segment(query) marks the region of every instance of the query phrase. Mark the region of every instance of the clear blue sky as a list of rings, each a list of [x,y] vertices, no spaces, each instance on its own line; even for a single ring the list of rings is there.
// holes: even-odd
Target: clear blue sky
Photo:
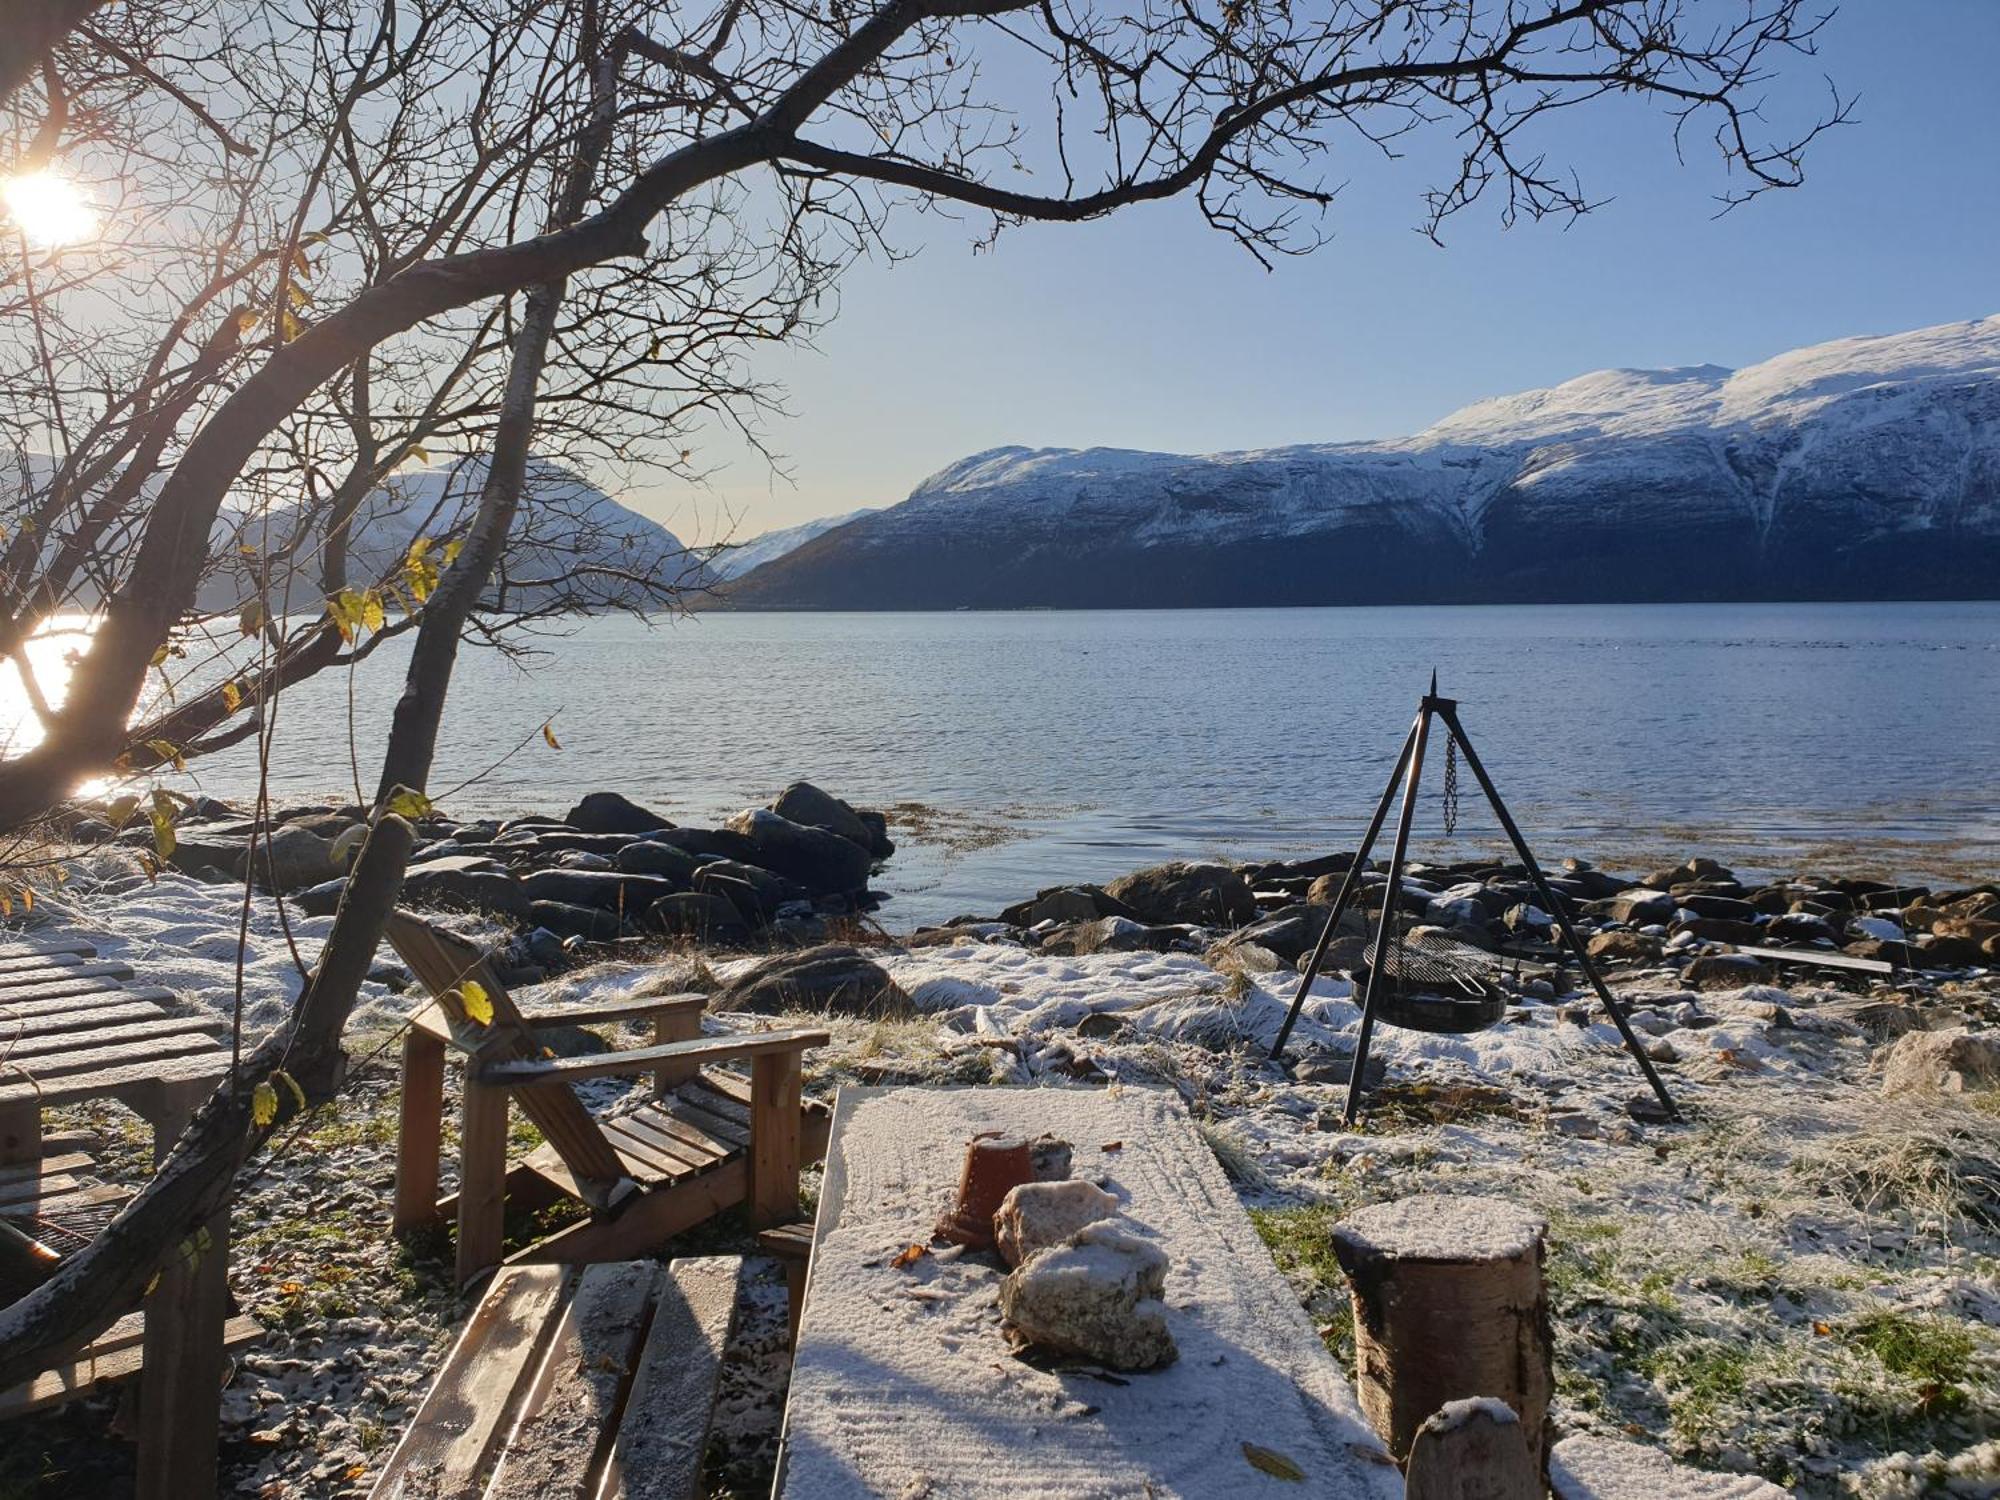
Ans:
[[[964,454],[1004,444],[1132,447],[1186,452],[1401,435],[1481,396],[1551,384],[1600,367],[1751,363],[1800,344],[2000,313],[2000,0],[1848,0],[1826,30],[1819,59],[1804,59],[1771,94],[1775,113],[1796,117],[1822,102],[1825,74],[1858,99],[1855,123],[1820,140],[1803,187],[1712,218],[1723,176],[1704,136],[1676,163],[1664,116],[1624,106],[1576,113],[1564,141],[1589,190],[1614,201],[1566,230],[1551,222],[1502,232],[1487,205],[1460,217],[1440,250],[1414,233],[1427,180],[1420,169],[1356,158],[1325,249],[1268,273],[1181,202],[1143,208],[1088,226],[1025,226],[975,256],[969,228],[911,214],[902,219],[898,243],[922,250],[912,261],[858,266],[842,283],[840,313],[813,350],[773,351],[754,368],[788,387],[794,412],[769,430],[795,477],[788,485],[718,434],[704,454],[727,465],[710,492],[647,486],[625,496],[688,537],[712,538],[726,516],[738,538],[819,515],[898,501],[923,477]]]

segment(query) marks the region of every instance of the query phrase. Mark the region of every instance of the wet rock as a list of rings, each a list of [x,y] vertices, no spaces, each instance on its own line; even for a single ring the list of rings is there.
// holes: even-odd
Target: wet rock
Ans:
[[[734,904],[722,895],[699,891],[674,893],[660,898],[648,909],[645,925],[654,930],[707,942],[740,942],[750,935],[750,927]]]
[[[561,937],[582,939],[590,941],[613,941],[624,935],[626,925],[615,912],[592,907],[579,906],[555,900],[532,900],[526,917],[537,925]]]
[[[1780,943],[1813,944],[1817,943],[1832,944],[1839,942],[1839,934],[1830,922],[1821,917],[1808,914],[1788,912],[1772,916],[1764,930],[1768,937]]]
[[[1650,964],[1660,962],[1665,947],[1660,939],[1627,930],[1597,932],[1586,944],[1586,952],[1591,958],[1616,963]]]
[[[666,877],[607,871],[551,869],[535,871],[521,878],[518,884],[533,902],[549,901],[634,915],[647,910],[659,897],[677,892],[678,883]]]
[[[1043,1352],[1084,1358],[1118,1370],[1149,1370],[1173,1361],[1178,1352],[1167,1324],[1163,1296],[1167,1257],[1158,1246],[1106,1222],[1086,1226],[1069,1242],[1036,1254],[1002,1280],[999,1295],[1000,1309],[1016,1335]]]
[[[895,846],[886,834],[886,820],[878,814],[873,823],[848,803],[827,793],[810,783],[801,781],[788,786],[770,805],[771,811],[797,824],[818,828],[848,840],[867,851],[876,860],[886,859],[894,853]]]
[[[1687,934],[1695,939],[1706,942],[1759,944],[1766,935],[1762,929],[1750,923],[1724,918],[1696,916],[1675,923],[1670,930],[1674,935]]]
[[[1634,887],[1606,900],[1592,903],[1592,910],[1599,915],[1635,926],[1642,926],[1655,923],[1664,924],[1672,921],[1678,908],[1675,899],[1664,891]]]
[[[1731,953],[1714,953],[1696,957],[1682,972],[1682,981],[1696,989],[1731,989],[1771,982],[1776,972],[1774,965],[1750,955]]]
[[[1988,1091],[2000,1086],[2000,1036],[1958,1029],[1932,1032],[1914,1032],[1899,1039],[1889,1051],[1884,1067],[1883,1092],[1887,1095],[1933,1093],[1956,1094]]]
[[[768,810],[752,809],[739,814],[724,825],[724,830],[747,838],[754,852],[748,862],[795,880],[817,893],[844,892],[865,889],[873,862],[867,850],[823,829],[801,825]]]
[[[734,979],[719,992],[714,1009],[774,1014],[790,1008],[880,1019],[913,1015],[913,1003],[881,966],[854,948],[843,945],[826,945],[803,952],[782,954],[758,963]]]
[[[410,905],[427,909],[474,909],[525,918],[531,897],[510,874],[494,860],[469,856],[449,856],[412,865],[406,870],[400,899]]]
[[[294,903],[303,914],[310,917],[330,916],[334,914],[345,891],[347,879],[343,876],[307,888],[294,894]]]
[[[1759,913],[1758,908],[1749,901],[1725,895],[1689,893],[1676,895],[1679,906],[1701,917],[1721,919],[1749,924]]]
[[[1919,970],[1932,967],[1935,962],[1919,947],[1906,941],[1867,938],[1845,944],[1844,951],[1855,956],[1878,959],[1898,967]]]
[[[1027,1183],[1010,1190],[994,1215],[994,1243],[1002,1259],[1011,1267],[1017,1267],[1034,1254],[1066,1242],[1088,1225],[1112,1218],[1119,1212],[1119,1200],[1093,1183],[1081,1180],[1045,1180]]]
[[[1641,886],[1668,892],[1674,885],[1698,882],[1734,882],[1735,877],[1731,871],[1716,861],[1706,857],[1693,857],[1672,868],[1653,872],[1639,881]]]
[[[627,873],[651,875],[675,880],[682,889],[691,889],[692,880],[702,861],[685,850],[648,839],[639,839],[625,845],[611,858],[614,868]]]
[[[1188,923],[1218,927],[1238,927],[1255,919],[1258,910],[1250,885],[1238,871],[1221,864],[1174,862],[1130,873],[1106,886],[1107,893],[1126,907],[1141,921],[1158,924]]]
[[[731,860],[714,860],[696,869],[691,883],[694,891],[723,898],[730,902],[743,921],[755,925],[767,924],[787,905],[808,900],[811,894],[803,885],[758,867]]]
[[[1176,926],[1152,926],[1120,916],[1108,916],[1089,922],[1072,924],[1045,935],[1040,944],[1042,951],[1055,954],[1078,956],[1101,952],[1170,951],[1189,937],[1187,929]]]
[[[1316,945],[1331,913],[1331,906],[1306,902],[1288,905],[1262,919],[1237,930],[1223,941],[1232,945],[1253,944],[1276,953],[1294,964]],[[1368,931],[1363,913],[1350,907],[1342,916],[1336,935],[1365,937]]]
[[[604,854],[586,850],[570,850],[559,855],[555,862],[556,868],[598,871],[607,871],[615,868],[613,860]]]
[[[1047,921],[1066,923],[1091,921],[1103,916],[1132,916],[1130,909],[1109,897],[1100,886],[1089,885],[1044,888],[1033,898],[1005,908],[1000,914],[1000,921],[1019,927],[1033,927]]]
[[[251,865],[252,879],[260,888],[287,894],[326,881],[343,871],[334,858],[332,842],[297,824],[279,826],[257,845]]]
[[[640,834],[674,827],[670,820],[640,806],[617,792],[600,791],[587,794],[567,815],[564,821],[575,829],[588,833],[606,834],[615,833]]]

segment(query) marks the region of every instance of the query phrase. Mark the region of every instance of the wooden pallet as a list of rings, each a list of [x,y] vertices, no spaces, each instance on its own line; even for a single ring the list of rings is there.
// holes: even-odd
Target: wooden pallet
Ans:
[[[142,1374],[143,1366],[144,1314],[136,1312],[118,1320],[76,1357],[0,1395],[0,1421],[99,1394],[111,1386]],[[237,1350],[262,1340],[264,1329],[254,1318],[242,1314],[228,1319],[223,1328],[224,1350]]]

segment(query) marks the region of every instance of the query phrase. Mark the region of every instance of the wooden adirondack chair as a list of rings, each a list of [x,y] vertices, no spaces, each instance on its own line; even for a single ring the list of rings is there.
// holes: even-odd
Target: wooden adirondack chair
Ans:
[[[824,1152],[829,1111],[801,1099],[802,1052],[830,1040],[824,1030],[797,1029],[701,1037],[702,995],[667,996],[526,1016],[499,982],[476,944],[398,910],[384,929],[392,945],[436,1000],[406,1033],[395,1214],[397,1232],[456,1216],[456,1269],[461,1286],[501,1261],[505,1206],[542,1207],[567,1195],[589,1206],[592,1215],[521,1251],[515,1261],[585,1263],[627,1259],[737,1203],[748,1203],[754,1226],[764,1228],[796,1219],[799,1167]],[[536,1023],[571,1025],[644,1018],[654,1020],[655,1045],[568,1058],[555,1058],[536,1035]],[[452,1052],[463,1058],[459,1194],[437,1199],[445,1059]],[[640,1109],[601,1120],[590,1115],[571,1085],[597,1077],[651,1075],[656,1092]],[[546,1143],[509,1168],[506,1158],[510,1102],[538,1126]],[[475,982],[491,1007],[490,1020],[474,1019],[465,1006],[466,982]],[[747,1060],[748,1080],[718,1065]]]

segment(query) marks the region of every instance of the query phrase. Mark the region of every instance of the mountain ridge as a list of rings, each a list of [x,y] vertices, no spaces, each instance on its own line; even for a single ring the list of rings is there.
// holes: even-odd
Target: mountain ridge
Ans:
[[[727,587],[725,603],[740,608],[1158,607],[1167,605],[1793,598],[1989,597],[2000,593],[2000,315],[1889,335],[1863,335],[1790,351],[1736,371],[1717,365],[1594,371],[1553,387],[1477,400],[1409,437],[1178,456],[1130,449],[997,447],[969,455],[923,479],[902,503],[835,525],[746,571]]]

